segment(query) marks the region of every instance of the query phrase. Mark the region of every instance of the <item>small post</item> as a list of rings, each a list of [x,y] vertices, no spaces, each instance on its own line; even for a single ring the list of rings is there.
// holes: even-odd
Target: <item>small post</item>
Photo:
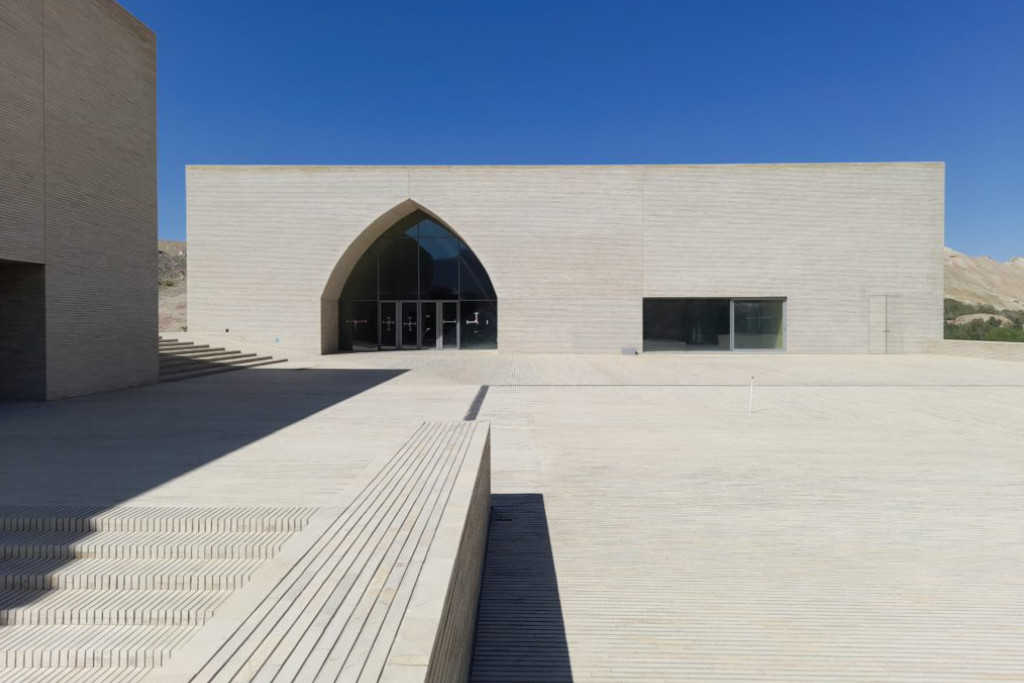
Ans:
[[[752,416],[752,411],[754,396],[754,383],[755,379],[754,376],[751,376],[749,389],[748,406],[748,416]]]

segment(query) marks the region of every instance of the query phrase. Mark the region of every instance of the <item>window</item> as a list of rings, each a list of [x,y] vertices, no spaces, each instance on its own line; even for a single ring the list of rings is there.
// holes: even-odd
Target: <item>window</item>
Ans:
[[[766,300],[734,300],[734,349],[783,349],[783,301],[778,299],[768,299]]]
[[[784,299],[672,298],[645,298],[643,302],[643,351],[692,351],[766,349],[782,350],[784,346]]]
[[[398,222],[373,243],[356,265],[345,284],[340,301],[341,349],[362,350],[386,348],[497,348],[497,300],[490,278],[470,248],[450,230],[422,212],[416,212]]]

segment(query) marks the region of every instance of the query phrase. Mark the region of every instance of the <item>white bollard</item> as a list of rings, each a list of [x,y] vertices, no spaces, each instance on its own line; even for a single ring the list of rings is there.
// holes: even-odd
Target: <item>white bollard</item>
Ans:
[[[748,404],[748,416],[752,416],[752,411],[754,395],[754,376],[751,376],[749,391]]]

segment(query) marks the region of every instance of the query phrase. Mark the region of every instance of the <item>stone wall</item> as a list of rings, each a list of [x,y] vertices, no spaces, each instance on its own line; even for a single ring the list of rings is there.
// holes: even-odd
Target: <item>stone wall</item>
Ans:
[[[45,264],[45,334],[32,342],[46,348],[46,397],[56,398],[156,381],[157,369],[155,38],[149,30],[112,0],[14,0],[0,4],[0,149],[0,258]]]
[[[983,358],[995,360],[1024,361],[1024,343],[1018,342],[1001,342],[958,340],[941,340],[930,345],[929,351],[937,354]]]
[[[5,0],[0,6],[0,259],[40,263],[44,262],[44,206],[43,202],[44,158],[42,147],[44,114],[42,30],[42,0]]]
[[[468,243],[490,274],[499,299],[499,351],[617,353],[624,347],[642,347],[642,298],[647,297],[787,297],[787,349],[796,352],[866,352],[870,350],[871,296],[889,295],[889,351],[919,351],[941,336],[944,167],[941,163],[757,165],[357,167],[190,167],[187,171],[189,250],[189,330],[207,336],[227,335],[313,353],[320,352],[331,302],[320,300],[344,252],[396,206],[421,207],[445,222]]]
[[[490,463],[490,429],[481,427],[476,430],[444,511],[437,533],[431,544],[420,576],[380,680],[385,683],[420,681],[432,683],[458,683],[468,680],[472,658],[478,604],[490,517],[491,468]]]

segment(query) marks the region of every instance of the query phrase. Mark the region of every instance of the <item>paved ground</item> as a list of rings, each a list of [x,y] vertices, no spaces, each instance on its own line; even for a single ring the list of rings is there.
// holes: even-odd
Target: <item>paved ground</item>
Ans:
[[[668,355],[581,357],[424,352],[337,356],[46,405],[0,406],[0,495],[12,503],[326,505],[381,451],[395,452],[413,423],[462,418],[483,383],[489,386],[478,416],[493,422],[492,459],[495,510],[474,672],[475,680],[1024,680],[1024,426],[1024,364],[937,356]],[[748,382],[756,377],[754,412],[748,415]]]

